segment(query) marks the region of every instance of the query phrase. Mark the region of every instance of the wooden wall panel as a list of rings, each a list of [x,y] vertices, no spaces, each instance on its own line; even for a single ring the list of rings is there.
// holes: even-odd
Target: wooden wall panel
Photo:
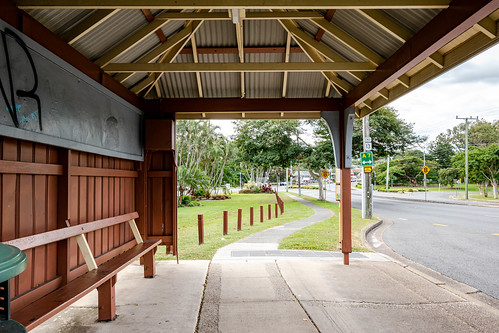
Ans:
[[[60,211],[60,195],[69,196],[69,218],[71,226],[135,211],[135,185],[137,174],[135,167],[141,163],[82,152],[70,151],[69,157],[70,171],[73,167],[77,171],[70,177],[68,190],[63,191],[59,188],[64,172],[60,158],[68,153],[66,149],[20,140],[12,139],[0,136],[0,242],[57,229]],[[14,299],[13,307],[29,302],[57,288],[66,279],[58,273],[58,258],[66,258],[58,252],[63,250],[53,243],[25,251],[28,259],[27,269],[11,282],[11,295]],[[121,225],[89,233],[85,236],[95,256],[101,256],[111,251],[123,251],[134,238],[127,225]],[[70,280],[85,272],[83,259],[75,241],[70,239],[68,262],[72,271],[67,275]],[[21,163],[13,166],[3,161]]]
[[[148,151],[145,156],[150,156],[150,160],[146,160],[147,186],[147,197],[148,207],[146,231],[149,238],[158,238],[163,240],[163,244],[168,246],[174,245],[174,252],[176,252],[176,208],[176,171],[174,151]]]

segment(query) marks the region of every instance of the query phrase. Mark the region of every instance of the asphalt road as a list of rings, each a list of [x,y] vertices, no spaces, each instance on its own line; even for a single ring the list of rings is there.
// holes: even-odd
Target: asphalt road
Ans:
[[[383,241],[393,250],[403,256],[432,269],[475,288],[489,295],[499,299],[499,208],[495,208],[408,201],[374,197],[374,214],[383,219],[392,221],[393,225],[383,233]],[[361,210],[361,195],[352,195],[352,206]],[[317,196],[317,191],[312,190],[308,191],[303,190],[304,195]]]

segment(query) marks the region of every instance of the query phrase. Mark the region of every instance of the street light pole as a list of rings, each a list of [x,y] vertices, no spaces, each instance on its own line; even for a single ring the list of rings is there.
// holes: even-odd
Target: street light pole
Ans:
[[[388,156],[387,160],[387,164],[386,181],[386,189],[388,192],[389,184],[389,174],[390,160],[390,156]]]
[[[465,121],[465,180],[465,200],[469,200],[468,185],[468,121],[471,120],[478,120],[478,117],[471,117],[473,116],[461,118],[457,116],[456,115],[456,119],[466,120]]]

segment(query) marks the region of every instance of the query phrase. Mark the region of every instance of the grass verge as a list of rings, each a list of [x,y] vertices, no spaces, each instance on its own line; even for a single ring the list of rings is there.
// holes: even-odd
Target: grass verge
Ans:
[[[311,226],[299,230],[282,240],[279,246],[280,249],[313,250],[326,251],[337,251],[341,250],[339,243],[339,221],[338,204],[334,204],[329,202],[320,201],[312,197],[302,195],[301,198],[305,199],[319,206],[330,209],[334,212],[334,216]],[[362,219],[362,212],[356,209],[352,209],[352,250],[355,252],[373,252],[362,243],[361,236],[361,232],[363,228],[375,222],[377,219]]]
[[[275,194],[233,194],[231,200],[209,201],[202,201],[202,206],[196,207],[178,207],[178,236],[179,258],[185,260],[198,260],[211,259],[218,249],[231,243],[257,232],[276,226],[308,217],[313,214],[313,210],[284,195],[280,196],[285,204],[285,213],[276,219],[274,215]],[[198,246],[198,214],[204,214],[204,244]],[[172,255],[167,255],[165,246],[160,246],[156,255],[157,260],[175,259]],[[228,235],[223,235],[223,210],[229,211],[229,224]],[[237,212],[239,208],[243,209],[242,230],[237,232]],[[249,210],[252,205],[254,209],[254,225],[250,227],[249,216]],[[260,205],[264,205],[264,222],[260,224]],[[268,204],[272,204],[272,219],[268,221]]]

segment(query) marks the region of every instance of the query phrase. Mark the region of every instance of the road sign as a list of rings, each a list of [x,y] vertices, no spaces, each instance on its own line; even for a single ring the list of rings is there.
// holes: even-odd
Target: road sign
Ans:
[[[328,171],[326,170],[324,170],[321,174],[324,179],[326,179],[329,175]]]
[[[370,143],[366,142],[364,145],[364,149],[368,150],[372,150],[372,143],[368,142]]]
[[[371,137],[366,137],[363,139],[365,143],[371,143],[372,142]]]
[[[429,167],[425,165],[422,169],[421,169],[424,174],[427,174],[430,170],[430,168]]]
[[[372,171],[372,166],[364,166],[364,173],[371,173]]]
[[[373,156],[372,152],[362,152],[361,155],[361,165],[364,166],[372,166],[373,164]]]

